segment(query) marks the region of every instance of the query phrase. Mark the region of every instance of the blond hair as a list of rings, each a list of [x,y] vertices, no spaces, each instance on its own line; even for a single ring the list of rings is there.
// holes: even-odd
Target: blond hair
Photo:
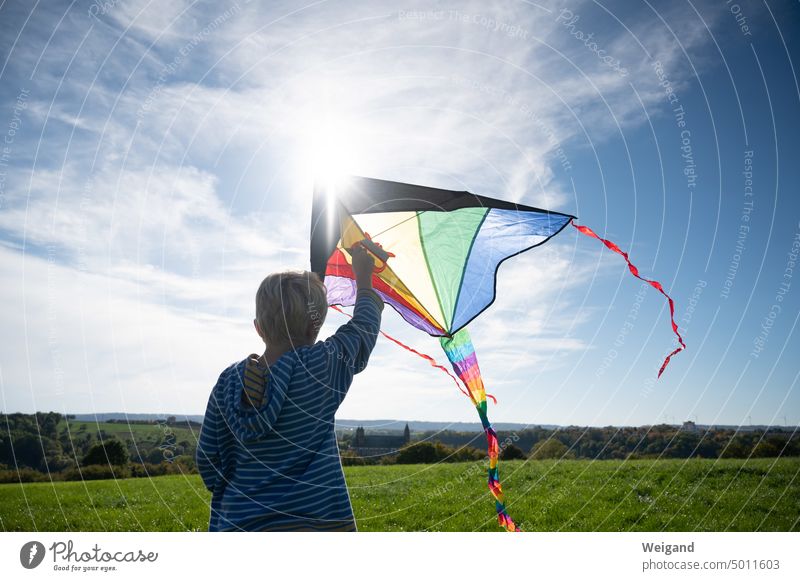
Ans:
[[[325,320],[328,306],[325,287],[317,275],[307,271],[286,271],[269,275],[261,283],[256,294],[256,318],[265,342],[270,343],[287,341],[293,344],[298,343],[302,344],[306,340],[309,322],[313,324],[317,332]]]

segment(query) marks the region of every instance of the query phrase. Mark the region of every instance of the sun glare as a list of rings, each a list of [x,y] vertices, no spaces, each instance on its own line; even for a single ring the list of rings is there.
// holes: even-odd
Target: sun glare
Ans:
[[[335,191],[343,186],[346,179],[353,171],[355,163],[355,154],[348,127],[343,124],[328,121],[319,125],[312,134],[312,162],[315,181],[322,184],[326,189]]]
[[[352,174],[355,166],[356,156],[351,135],[353,128],[346,123],[327,119],[310,123],[307,141],[311,154],[310,158],[313,177],[316,187],[322,187],[327,197],[329,228],[333,226],[333,221],[336,215],[335,208],[335,203],[340,191],[346,186],[348,176]]]

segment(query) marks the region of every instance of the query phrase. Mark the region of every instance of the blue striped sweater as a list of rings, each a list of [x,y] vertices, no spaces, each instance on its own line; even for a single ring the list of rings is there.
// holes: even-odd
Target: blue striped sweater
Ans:
[[[358,294],[352,319],[326,340],[285,353],[267,370],[265,397],[258,408],[242,403],[247,359],[230,366],[222,372],[210,395],[197,447],[196,462],[204,484],[212,493],[209,531],[260,530],[357,530],[342,468],[334,431],[334,414],[346,395],[355,374],[364,369],[377,338],[383,303],[373,290],[361,290]]]

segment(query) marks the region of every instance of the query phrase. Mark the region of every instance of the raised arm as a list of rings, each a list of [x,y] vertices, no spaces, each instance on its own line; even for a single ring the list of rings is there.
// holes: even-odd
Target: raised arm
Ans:
[[[380,328],[381,313],[384,306],[383,302],[372,287],[372,279],[374,264],[372,257],[359,245],[351,251],[353,268],[356,278],[357,296],[352,319],[336,331],[324,344],[328,357],[329,381],[336,408],[345,396],[355,374],[363,370],[366,366],[371,352],[375,345]]]

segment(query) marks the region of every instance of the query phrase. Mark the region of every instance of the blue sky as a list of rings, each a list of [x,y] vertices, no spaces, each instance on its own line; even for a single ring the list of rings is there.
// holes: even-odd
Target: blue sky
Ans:
[[[800,10],[796,2],[605,3],[589,2],[413,2],[191,3],[108,2],[4,2],[0,7],[0,133],[0,300],[4,344],[0,353],[1,408],[6,411],[202,413],[211,387],[224,366],[262,348],[252,326],[254,290],[263,276],[281,268],[307,268],[313,168],[331,160],[354,174],[470,191],[570,213],[627,250],[643,275],[660,280],[676,302],[676,317],[688,347],[655,382],[657,367],[674,346],[664,297],[631,277],[621,259],[569,228],[548,244],[505,263],[499,271],[497,302],[470,326],[488,390],[500,401],[490,412],[495,421],[597,425],[696,421],[731,424],[800,422],[797,354],[800,276],[794,263],[800,242],[798,38]],[[474,421],[474,410],[444,375],[382,339],[367,370],[358,377],[338,417]],[[443,361],[438,344],[386,310],[384,330]],[[345,320],[331,312],[324,334]]]

